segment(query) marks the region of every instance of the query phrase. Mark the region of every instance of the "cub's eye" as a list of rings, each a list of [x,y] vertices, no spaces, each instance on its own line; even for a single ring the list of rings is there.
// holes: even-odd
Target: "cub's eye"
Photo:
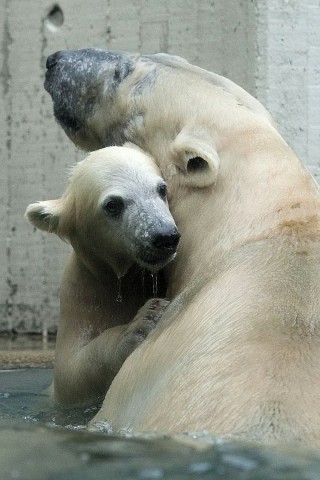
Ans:
[[[107,199],[106,199],[103,205],[103,208],[105,212],[109,215],[114,218],[120,216],[123,211],[125,206],[124,203],[123,199],[120,197],[112,197]]]
[[[166,184],[162,183],[164,184],[160,184],[157,189],[158,193],[160,196],[160,197],[164,199],[166,197],[167,193],[167,188]]]

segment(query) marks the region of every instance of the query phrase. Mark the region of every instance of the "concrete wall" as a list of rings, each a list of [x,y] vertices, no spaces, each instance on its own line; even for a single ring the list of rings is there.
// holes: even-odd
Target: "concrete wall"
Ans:
[[[259,97],[275,116],[285,137],[303,159],[311,165],[315,173],[319,172],[320,125],[320,74],[318,66],[320,62],[320,0],[301,2],[297,0],[161,0],[90,0],[60,0],[58,4],[44,0],[1,0],[0,5],[0,165],[0,330],[7,330],[47,332],[54,329],[58,318],[58,286],[68,247],[55,237],[44,235],[32,229],[23,217],[25,206],[36,200],[54,198],[62,193],[65,183],[65,168],[84,156],[68,140],[53,119],[51,100],[42,87],[47,55],[59,49],[93,46],[112,49],[147,52],[165,51],[186,57],[191,62],[229,77]]]
[[[257,47],[256,94],[273,115],[283,135],[299,156],[310,168],[316,178],[320,179],[320,27],[320,0],[309,0],[304,2],[297,0],[258,0],[257,5]]]

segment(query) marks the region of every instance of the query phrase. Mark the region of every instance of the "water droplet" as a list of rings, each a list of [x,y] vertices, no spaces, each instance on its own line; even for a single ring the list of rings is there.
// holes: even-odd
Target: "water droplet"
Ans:
[[[239,455],[234,453],[227,453],[222,456],[223,461],[225,464],[234,468],[240,469],[244,471],[249,471],[254,469],[257,468],[257,461],[253,459],[249,458],[247,458],[243,455]]]
[[[141,285],[144,299],[146,297],[145,286],[145,278],[146,270],[142,268],[141,271]]]
[[[116,300],[117,303],[121,303],[123,301],[121,289],[122,287],[121,281],[121,277],[118,277],[117,284],[117,289],[118,289],[117,293]]]
[[[3,393],[0,393],[0,398],[9,398],[10,397],[10,393],[5,393],[7,392]]]
[[[205,473],[211,470],[212,470],[212,465],[208,462],[197,462],[199,463],[195,463],[191,464],[189,468],[190,472],[195,473]]]
[[[16,479],[20,478],[21,474],[21,472],[19,470],[15,469],[16,470],[12,470],[10,473],[10,475],[12,479]]]
[[[89,430],[89,431],[94,432],[99,432],[111,434],[113,433],[113,429],[111,424],[107,422],[103,421],[97,421],[90,425]]]
[[[89,453],[87,452],[82,452],[80,456],[81,461],[85,463],[89,462],[89,461],[91,457]]]
[[[141,471],[140,470],[139,477],[141,479],[149,480],[154,479],[159,479],[163,477],[163,471],[159,469],[145,469]]]
[[[158,295],[158,278],[157,273],[151,273],[152,280],[153,284],[153,297],[155,297],[155,299]]]

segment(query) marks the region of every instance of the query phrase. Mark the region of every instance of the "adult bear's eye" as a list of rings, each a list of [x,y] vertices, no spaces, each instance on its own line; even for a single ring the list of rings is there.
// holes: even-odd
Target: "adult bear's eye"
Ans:
[[[165,199],[165,198],[167,194],[167,188],[166,184],[163,183],[159,185],[157,189],[158,193],[159,194],[161,198]]]
[[[114,218],[119,217],[123,211],[125,206],[124,203],[123,199],[120,197],[113,197],[106,199],[103,205],[104,211],[109,215]]]

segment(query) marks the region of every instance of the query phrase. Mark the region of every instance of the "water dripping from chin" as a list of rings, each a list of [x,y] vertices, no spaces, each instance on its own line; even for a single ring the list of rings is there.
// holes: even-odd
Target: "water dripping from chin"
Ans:
[[[117,288],[116,301],[117,303],[121,303],[123,302],[122,291],[122,277],[118,276],[117,279]]]
[[[151,273],[153,293],[153,297],[156,298],[158,297],[158,274],[155,272],[153,272]]]

